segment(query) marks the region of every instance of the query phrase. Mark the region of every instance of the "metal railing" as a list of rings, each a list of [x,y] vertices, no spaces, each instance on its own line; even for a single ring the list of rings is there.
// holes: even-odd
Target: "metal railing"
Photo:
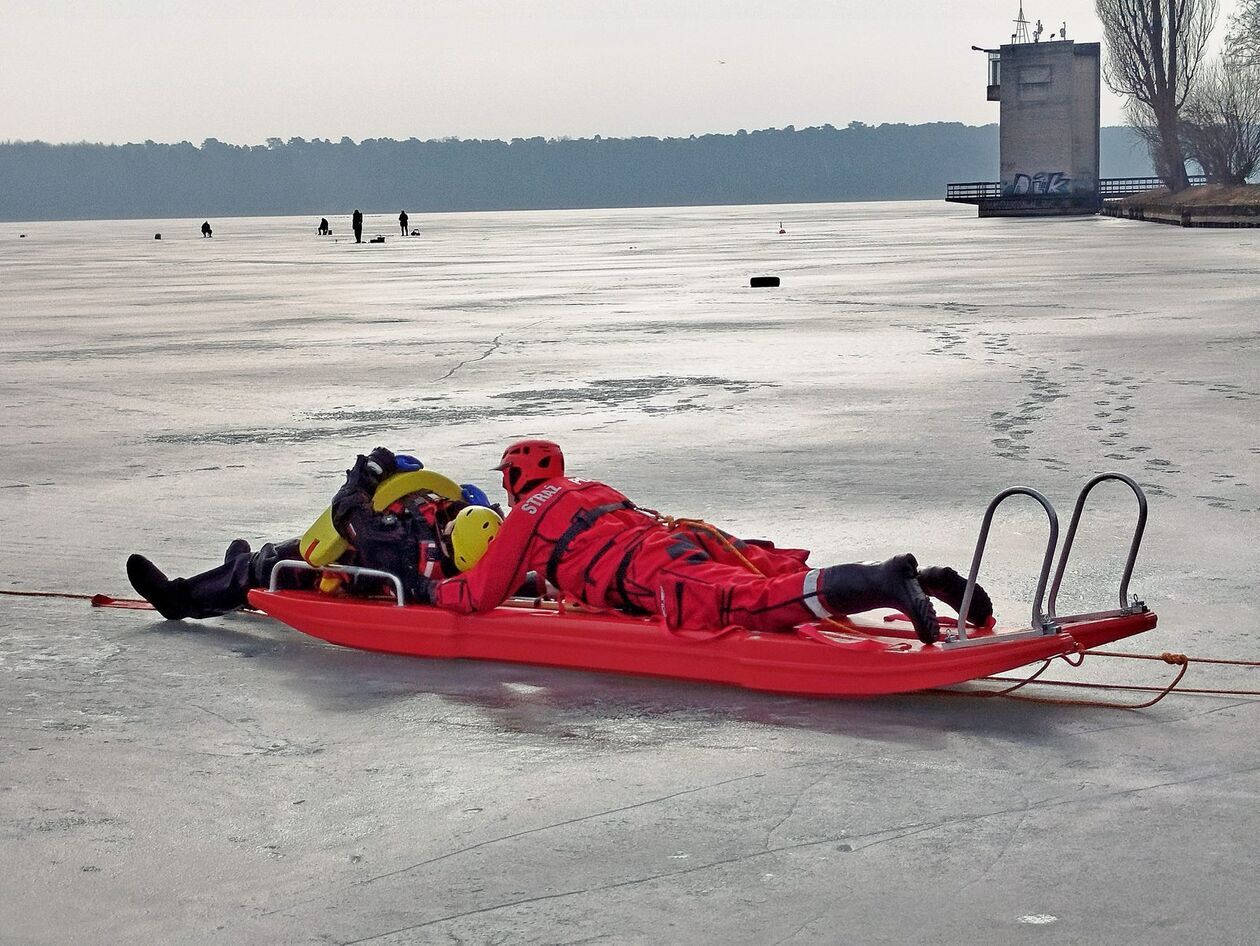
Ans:
[[[985,512],[962,599],[957,609],[959,616],[956,631],[942,639],[941,645],[949,649],[1058,633],[1066,624],[1125,616],[1147,611],[1146,604],[1136,597],[1129,598],[1128,588],[1144,532],[1147,516],[1147,501],[1141,486],[1129,476],[1116,472],[1105,472],[1090,479],[1080,491],[1050,590],[1048,609],[1042,610],[1051,568],[1058,545],[1059,526],[1057,513],[1048,499],[1036,489],[1021,486],[1011,487],[998,494],[988,506]],[[970,610],[981,564],[995,512],[1004,501],[1015,495],[1029,496],[1040,504],[1048,519],[1048,536],[1034,597],[1029,630],[1013,634],[968,636],[967,623],[963,618]],[[1057,600],[1087,498],[1097,485],[1107,481],[1118,481],[1128,486],[1134,493],[1138,504],[1137,519],[1120,583],[1118,609],[1066,615],[1057,615]]]
[[[1001,182],[968,182],[966,183],[953,183],[947,184],[947,191],[946,200],[959,200],[992,199],[1001,198]]]
[[[1005,196],[1021,200],[1054,199],[1078,195],[1039,195],[1035,194],[1003,195],[1001,181],[947,183],[946,200],[964,202],[1001,199]],[[1163,182],[1157,177],[1099,179],[1098,196],[1105,199],[1119,198],[1163,187]],[[1206,177],[1202,175],[1190,175],[1189,182],[1192,186],[1206,184]]]
[[[1104,198],[1115,198],[1127,196],[1159,188],[1165,185],[1159,177],[1140,177],[1136,178],[1123,178],[1099,179],[1099,195]],[[1206,184],[1206,177],[1202,175],[1190,175],[1189,182],[1192,186]]]

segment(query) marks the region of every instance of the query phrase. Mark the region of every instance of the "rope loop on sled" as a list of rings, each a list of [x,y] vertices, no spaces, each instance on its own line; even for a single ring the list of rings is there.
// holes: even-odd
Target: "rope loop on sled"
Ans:
[[[973,691],[938,689],[931,692],[982,698],[1003,697],[1014,700],[1051,705],[1122,709],[1143,709],[1153,706],[1175,691],[1188,670],[1192,659],[1186,655],[1168,652],[1160,654],[1131,654],[1093,650],[1079,652],[1076,662],[1071,659],[1071,653],[1048,659],[1028,678],[1014,681],[1014,685],[998,690],[979,690]],[[1038,679],[1055,659],[1062,659],[1071,666],[1080,666],[1086,655],[1161,661],[1180,668],[1173,680],[1164,687]],[[1015,691],[1034,681],[1041,685],[1103,690],[1155,691],[1156,695],[1141,703],[1126,703],[1106,700],[1084,699],[1078,700],[1015,694]],[[1186,689],[1179,692],[1212,695],[1260,695],[1260,691],[1250,691],[1203,689]],[[1004,676],[991,676],[980,679],[1009,683],[1012,678]],[[1221,661],[1243,665],[1260,666],[1260,661]],[[1218,662],[1205,659],[1201,662]]]

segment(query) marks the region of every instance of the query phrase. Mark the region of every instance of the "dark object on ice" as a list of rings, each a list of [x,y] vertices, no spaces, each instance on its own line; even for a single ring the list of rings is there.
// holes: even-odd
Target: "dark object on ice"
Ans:
[[[776,276],[755,276],[750,279],[750,288],[772,288],[780,286],[780,277]]]
[[[162,235],[159,231],[159,233],[155,233],[154,238],[156,240],[160,240],[162,239]]]
[[[354,209],[352,216],[352,227],[356,243],[362,243],[363,214],[358,209]]]
[[[399,217],[400,228],[402,236],[408,236],[408,215],[405,210],[400,212]]]
[[[332,231],[326,218],[321,218],[318,230],[318,235],[331,235]]]
[[[386,242],[385,238],[382,234],[372,238],[368,241],[374,244],[378,243],[382,244]]]
[[[26,234],[22,233],[24,234],[19,234],[19,238],[22,239],[26,238]]]
[[[213,236],[213,232],[210,224],[206,220],[200,227],[203,238],[208,238]]]
[[[409,232],[411,236],[419,236],[421,235],[419,229],[413,229]]]

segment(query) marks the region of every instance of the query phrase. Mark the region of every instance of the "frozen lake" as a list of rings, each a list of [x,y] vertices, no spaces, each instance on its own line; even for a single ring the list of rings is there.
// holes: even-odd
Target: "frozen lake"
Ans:
[[[316,218],[219,219],[204,240],[197,220],[0,224],[0,507],[8,536],[2,589],[128,593],[122,562],[139,550],[176,575],[212,565],[235,535],[257,542],[298,534],[323,507],[355,454],[383,443],[498,494],[493,465],[507,440],[537,434],[562,442],[574,473],[612,482],[640,504],[813,549],[816,564],[914,551],[921,560],[968,565],[984,505],[1005,486],[1027,484],[1048,494],[1066,525],[1077,490],[1094,473],[1114,468],[1144,484],[1151,518],[1131,588],[1161,615],[1160,627],[1127,649],[1260,658],[1254,554],[1260,541],[1260,234],[1182,229],[1104,218],[1049,221],[977,220],[969,208],[914,202],[411,216],[421,236],[402,239],[392,215],[367,218],[382,246],[315,234]],[[335,650],[248,615],[177,627],[134,612],[90,612],[79,602],[0,597],[0,857],[5,888],[0,923],[22,941],[283,942],[832,942],[840,928],[855,942],[1242,942],[1251,936],[1260,761],[1253,700],[1179,696],[1141,713],[922,696],[854,703],[782,699],[711,688],[527,668],[416,661]],[[1133,518],[1133,497],[1112,486],[1095,491],[1064,606],[1111,606]],[[1025,621],[1046,528],[1033,505],[1011,504],[996,523],[982,577],[1008,621]],[[1159,683],[1159,668],[1090,661],[1077,679]],[[1187,686],[1260,688],[1253,672],[1193,668]],[[757,274],[781,275],[781,289],[747,289]]]

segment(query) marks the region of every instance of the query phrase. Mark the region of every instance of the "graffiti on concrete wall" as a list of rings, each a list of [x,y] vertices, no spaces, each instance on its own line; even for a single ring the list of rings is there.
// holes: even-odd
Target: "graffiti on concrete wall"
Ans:
[[[1043,171],[1030,175],[1026,173],[1016,173],[1009,192],[1009,196],[1068,196],[1072,178],[1060,171]]]

